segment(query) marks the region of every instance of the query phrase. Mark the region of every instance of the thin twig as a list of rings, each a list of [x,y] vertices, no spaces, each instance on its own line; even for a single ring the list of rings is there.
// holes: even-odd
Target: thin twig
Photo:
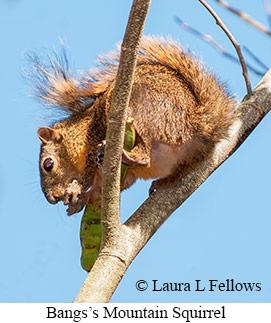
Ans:
[[[232,34],[231,33],[216,13],[205,0],[199,0],[205,8],[209,11],[216,21],[217,25],[221,27],[222,29],[226,34],[232,43],[235,48],[240,61],[243,72],[243,74],[245,81],[247,89],[247,94],[250,95],[252,91],[247,69],[243,56],[241,52],[240,46],[236,41]]]
[[[243,48],[247,53],[247,54],[251,56],[256,63],[262,67],[265,71],[263,74],[265,74],[269,68],[251,51],[250,51],[248,47],[244,46],[242,46]]]
[[[269,24],[269,33],[271,33],[271,8],[269,0],[264,0],[264,3],[267,17]]]
[[[175,21],[183,28],[193,34],[193,35],[206,42],[219,52],[222,55],[229,59],[238,64],[240,64],[240,60],[225,50],[219,43],[215,41],[211,35],[201,33],[201,32],[187,24],[187,23],[182,21],[179,17],[175,17]],[[252,66],[250,64],[246,63],[247,68],[257,75],[262,76],[266,73],[267,70],[264,72],[258,70]]]
[[[265,26],[253,18],[248,15],[247,13],[236,9],[230,6],[226,1],[222,0],[214,0],[218,3],[223,7],[229,11],[240,17],[243,20],[251,25],[255,28],[268,35],[269,36],[271,36],[271,33],[266,26]]]

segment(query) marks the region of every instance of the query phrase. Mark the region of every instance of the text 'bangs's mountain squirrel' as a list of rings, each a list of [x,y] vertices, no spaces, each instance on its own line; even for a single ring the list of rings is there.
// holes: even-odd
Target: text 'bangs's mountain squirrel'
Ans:
[[[223,138],[227,138],[229,129],[239,115],[236,109],[236,103],[214,76],[205,70],[190,53],[185,53],[181,46],[171,40],[167,42],[160,38],[144,37],[141,44],[127,116],[134,119],[133,125],[136,131],[136,140],[134,148],[129,152],[123,151],[122,162],[130,167],[122,189],[128,188],[139,178],[145,179],[156,178],[151,187],[151,191],[162,189],[176,184],[188,173],[196,169],[207,158],[212,154],[215,144]],[[53,204],[62,201],[69,206],[68,214],[79,212],[88,201],[100,194],[101,185],[100,170],[97,160],[106,132],[106,123],[117,72],[119,53],[111,53],[103,58],[98,69],[89,72],[75,80],[70,74],[66,61],[51,60],[50,65],[44,65],[38,59],[32,60],[37,72],[34,81],[39,97],[46,103],[70,112],[69,117],[48,127],[42,127],[37,131],[41,142],[40,165],[41,187],[48,201]]]

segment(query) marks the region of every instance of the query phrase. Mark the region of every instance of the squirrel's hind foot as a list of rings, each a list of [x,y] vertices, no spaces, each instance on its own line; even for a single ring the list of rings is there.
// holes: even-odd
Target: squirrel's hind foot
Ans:
[[[129,167],[148,166],[149,164],[149,160],[140,160],[133,157],[129,155],[129,154],[124,148],[122,151],[122,163],[127,166]],[[100,169],[102,165],[104,160],[104,155],[106,142],[104,139],[101,144],[98,145],[98,149],[96,155],[96,166]]]
[[[149,189],[149,196],[153,194],[155,192],[160,189],[164,189],[172,185],[169,185],[169,180],[168,182],[167,178],[162,178],[160,179],[154,180],[152,183],[150,188]]]

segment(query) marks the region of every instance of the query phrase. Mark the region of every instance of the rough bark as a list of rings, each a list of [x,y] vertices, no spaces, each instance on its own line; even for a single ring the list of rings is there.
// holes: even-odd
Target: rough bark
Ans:
[[[122,150],[124,139],[125,124],[127,117],[127,110],[131,92],[139,47],[141,37],[150,2],[150,0],[134,0],[131,10],[127,26],[121,48],[121,52],[119,66],[117,74],[115,87],[112,98],[107,125],[106,143],[103,167],[102,186],[102,207],[101,212],[103,228],[103,238],[106,240],[113,236],[113,242],[116,230],[120,227],[119,207],[120,197],[120,174]]]
[[[120,174],[122,149],[124,140],[125,124],[127,117],[127,110],[131,92],[139,47],[145,21],[150,3],[150,0],[134,0],[131,10],[123,41],[121,47],[121,52],[119,65],[114,92],[113,93],[107,124],[106,145],[103,167],[102,186],[102,198],[101,217],[103,234],[100,254],[95,264],[102,267],[102,271],[97,271],[93,267],[75,302],[108,302],[112,295],[112,290],[114,291],[123,275],[127,266],[125,261],[126,251],[122,254],[119,241],[123,241],[121,237],[124,230],[120,222]],[[101,273],[103,277],[110,277],[110,282],[103,285],[103,278],[100,281]],[[105,259],[107,263],[106,267],[102,266]]]

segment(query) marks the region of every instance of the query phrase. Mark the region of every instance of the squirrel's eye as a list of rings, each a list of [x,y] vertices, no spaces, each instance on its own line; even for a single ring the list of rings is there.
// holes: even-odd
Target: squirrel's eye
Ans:
[[[50,158],[48,158],[44,161],[43,165],[44,169],[48,172],[50,172],[52,169],[54,165],[54,161]]]

